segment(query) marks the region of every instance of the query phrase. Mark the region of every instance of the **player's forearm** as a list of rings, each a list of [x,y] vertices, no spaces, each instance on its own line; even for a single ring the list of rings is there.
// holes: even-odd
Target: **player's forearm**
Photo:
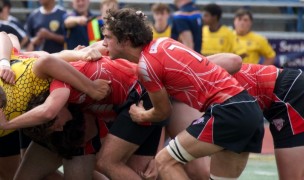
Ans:
[[[267,58],[269,59],[265,59],[263,63],[263,65],[273,65],[275,60],[275,58]]]
[[[61,44],[65,43],[64,42],[64,37],[65,36],[54,33],[50,32],[50,36],[47,38]]]
[[[77,53],[76,54],[74,50],[65,50],[61,51],[57,53],[55,53],[51,54],[58,58],[63,59],[65,61],[70,62],[79,60],[81,58]]]
[[[166,119],[170,116],[171,112],[171,108],[170,110],[158,109],[158,110],[154,108],[150,108],[152,109],[143,112],[141,116],[142,116],[142,121],[145,122],[160,122]]]
[[[5,130],[12,129],[16,129],[30,127],[37,125],[42,124],[46,122],[51,120],[54,117],[50,116],[49,115],[47,109],[43,108],[44,107],[40,108],[38,107],[34,109],[33,110],[19,116],[9,121],[0,120],[2,121],[0,128]]]
[[[13,47],[12,43],[8,35],[4,32],[0,32],[0,37],[2,46],[1,44],[0,49],[0,60],[5,59],[10,60],[10,58]]]

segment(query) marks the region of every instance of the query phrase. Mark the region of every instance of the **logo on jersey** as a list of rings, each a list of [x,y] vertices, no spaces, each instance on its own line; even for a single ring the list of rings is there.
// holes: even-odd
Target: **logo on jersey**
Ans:
[[[151,79],[149,76],[147,67],[146,60],[145,62],[142,58],[139,62],[138,67],[138,72],[141,78],[144,82],[148,82],[152,80]]]
[[[59,29],[60,25],[59,21],[55,20],[52,20],[51,22],[50,20],[49,27],[52,32],[55,32]]]
[[[276,128],[279,132],[283,127],[284,123],[284,120],[281,118],[279,119],[274,119],[272,123]]]
[[[194,125],[202,123],[204,123],[204,117],[201,117],[201,118],[194,120],[192,124]]]
[[[86,98],[86,94],[83,94],[79,97],[78,102],[79,103],[83,103],[84,102]]]

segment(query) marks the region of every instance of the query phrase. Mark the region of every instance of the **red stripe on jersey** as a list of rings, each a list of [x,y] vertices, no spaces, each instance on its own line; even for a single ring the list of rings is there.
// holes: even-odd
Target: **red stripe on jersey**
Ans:
[[[302,133],[303,132],[304,122],[304,118],[291,106],[288,102],[286,105],[288,113],[289,120],[293,131],[293,135],[294,134]]]
[[[256,64],[243,64],[241,70],[237,73],[232,76],[238,80],[238,81],[249,93],[251,95],[257,99],[261,109],[265,109],[269,108],[273,100],[274,96],[273,92],[278,74],[278,70],[279,69],[274,66],[270,65],[268,66]]]
[[[198,137],[198,139],[204,142],[211,143],[213,144],[213,129],[214,117],[212,116],[208,121],[205,126],[201,133]]]

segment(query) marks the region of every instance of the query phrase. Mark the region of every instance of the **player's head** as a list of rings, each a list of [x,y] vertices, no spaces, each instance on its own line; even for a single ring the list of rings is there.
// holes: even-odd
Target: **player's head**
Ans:
[[[4,108],[5,107],[7,103],[7,99],[6,94],[2,87],[0,85],[0,108]]]
[[[204,13],[203,20],[204,20],[204,24],[209,25],[211,25],[209,24],[215,21],[219,21],[221,19],[222,13],[221,7],[216,4],[213,3],[211,4],[206,5],[203,9]]]
[[[119,5],[117,0],[101,0],[100,5],[100,10],[102,18],[102,19],[106,16],[106,12],[110,9],[117,9],[115,10],[119,9]]]
[[[234,26],[236,33],[240,35],[244,35],[248,33],[251,29],[253,18],[253,17],[251,12],[245,9],[240,9],[236,11],[234,18]]]
[[[46,145],[52,150],[60,155],[65,158],[71,158],[74,151],[83,145],[84,141],[84,117],[79,105],[70,104],[68,108],[70,114],[71,112],[71,118],[67,120],[63,126],[62,125],[61,131],[55,130],[53,128],[56,123],[56,118],[43,124],[28,128],[24,128],[24,133],[34,140],[35,142],[42,143]],[[43,103],[50,93],[48,91],[43,93],[38,96],[33,97],[30,101],[28,105],[27,110],[29,110]]]
[[[166,23],[167,23],[170,15],[170,9],[168,5],[163,3],[156,3],[152,5],[151,10],[153,14],[153,18],[155,22]]]
[[[110,31],[117,39],[118,43],[123,43],[127,41],[131,41],[131,46],[135,48],[138,47],[143,46],[151,42],[152,41],[153,35],[152,30],[146,16],[145,15],[142,11],[137,11],[133,9],[127,8],[122,8],[124,9],[116,10],[109,10],[106,17],[105,16],[105,21],[104,32],[106,31]]]

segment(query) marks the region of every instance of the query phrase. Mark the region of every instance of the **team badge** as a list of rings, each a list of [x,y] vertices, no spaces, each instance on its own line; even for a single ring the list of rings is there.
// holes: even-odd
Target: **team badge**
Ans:
[[[51,20],[53,21],[50,21],[49,26],[49,28],[52,32],[56,32],[59,28],[60,24],[59,21],[55,20]]]
[[[281,118],[279,119],[274,119],[272,124],[276,127],[277,130],[280,131],[282,129],[284,124],[284,120]]]
[[[201,118],[194,120],[192,124],[194,125],[202,123],[204,123],[204,117],[201,117]]]

